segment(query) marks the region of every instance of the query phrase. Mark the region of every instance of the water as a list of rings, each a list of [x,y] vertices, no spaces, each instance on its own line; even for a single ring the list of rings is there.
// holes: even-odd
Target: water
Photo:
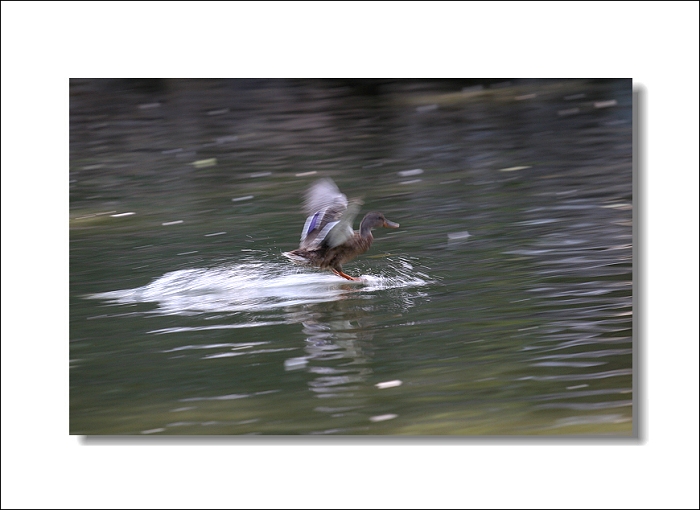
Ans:
[[[75,81],[71,81],[70,270],[70,430],[72,434],[489,434],[632,434],[632,101],[630,81],[512,81],[504,86],[453,81],[387,81],[374,84],[339,81]],[[319,177],[332,177],[346,196],[363,199],[363,210],[379,210],[401,228],[376,230],[373,248],[343,269],[363,282],[349,282],[326,272],[292,265],[281,253],[296,248],[305,218],[300,206],[305,188]]]

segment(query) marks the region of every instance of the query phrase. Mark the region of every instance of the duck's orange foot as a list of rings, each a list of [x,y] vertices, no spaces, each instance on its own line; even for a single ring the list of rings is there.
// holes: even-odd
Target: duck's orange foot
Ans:
[[[358,278],[350,276],[344,273],[343,271],[331,268],[331,271],[336,275],[351,281],[361,281],[361,278]]]

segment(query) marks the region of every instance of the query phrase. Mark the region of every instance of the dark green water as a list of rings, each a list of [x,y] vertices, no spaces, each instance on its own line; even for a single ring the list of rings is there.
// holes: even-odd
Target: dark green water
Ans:
[[[472,88],[470,83],[450,82],[200,81],[78,81],[71,81],[70,242],[70,430],[72,434],[519,434],[632,434],[632,81],[515,81]],[[295,248],[305,219],[300,207],[304,189],[319,177],[332,177],[346,195],[364,200],[363,213],[377,209],[402,227],[376,231],[372,250],[344,267],[348,274],[365,277],[364,284],[348,283],[330,273],[294,267],[280,253]]]

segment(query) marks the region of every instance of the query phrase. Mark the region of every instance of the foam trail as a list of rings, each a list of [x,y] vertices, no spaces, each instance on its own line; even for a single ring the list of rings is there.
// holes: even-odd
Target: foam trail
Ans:
[[[179,270],[165,274],[144,287],[93,294],[86,297],[105,300],[115,304],[157,303],[159,308],[153,313],[172,314],[192,314],[220,312],[251,312],[268,311],[298,305],[338,300],[351,293],[376,291],[390,289],[422,286],[430,283],[427,275],[413,271],[409,262],[399,258],[399,267],[387,268],[386,275],[363,275],[361,282],[350,282],[324,271],[291,268],[287,265],[269,262],[247,262],[223,267]]]

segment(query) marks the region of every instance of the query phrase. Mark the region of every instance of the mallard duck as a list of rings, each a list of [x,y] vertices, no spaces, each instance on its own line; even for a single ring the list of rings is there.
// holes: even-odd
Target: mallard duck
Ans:
[[[353,222],[360,209],[361,201],[355,199],[349,203],[346,196],[342,193],[331,179],[321,179],[313,184],[306,193],[304,204],[304,211],[308,216],[302,231],[299,249],[282,253],[295,263],[331,270],[335,274],[348,280],[357,281],[361,279],[350,276],[343,272],[342,265],[368,250],[373,242],[372,229],[380,227],[398,228],[400,224],[387,220],[381,212],[369,212],[364,216],[356,233],[353,229]]]

